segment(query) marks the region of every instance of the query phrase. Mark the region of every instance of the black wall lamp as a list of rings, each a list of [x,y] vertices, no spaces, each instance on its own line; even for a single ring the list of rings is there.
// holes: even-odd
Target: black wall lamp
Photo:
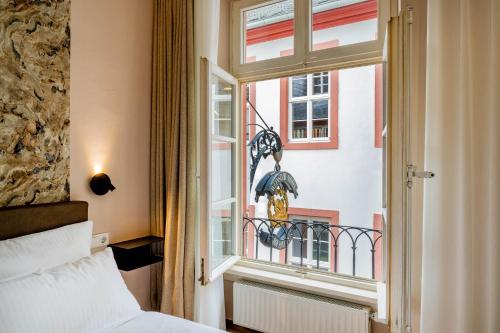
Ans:
[[[112,191],[116,189],[115,188],[111,182],[109,176],[104,173],[98,173],[93,176],[90,181],[90,187],[95,194],[98,195],[103,195],[107,193],[108,191]]]

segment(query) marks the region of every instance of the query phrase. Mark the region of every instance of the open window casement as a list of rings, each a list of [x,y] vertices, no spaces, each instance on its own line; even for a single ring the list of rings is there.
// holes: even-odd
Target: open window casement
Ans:
[[[239,174],[240,148],[241,136],[239,128],[240,116],[238,111],[238,81],[229,74],[203,57],[200,68],[201,80],[200,99],[201,103],[200,130],[200,180],[201,200],[200,204],[201,250],[201,283],[206,284],[220,276],[240,259],[237,250],[236,237],[241,208],[238,200],[240,188],[238,180]]]
[[[389,0],[238,0],[231,3],[231,70],[233,75],[243,81],[278,77],[284,73],[303,73],[315,70],[351,67],[381,62],[383,58],[383,50],[389,11]],[[270,46],[276,49],[276,45],[291,51],[286,54],[253,53],[256,48],[261,49]],[[365,35],[343,38],[346,31],[358,30],[355,25],[370,26]],[[327,48],[315,47],[329,39],[339,40],[338,46]]]

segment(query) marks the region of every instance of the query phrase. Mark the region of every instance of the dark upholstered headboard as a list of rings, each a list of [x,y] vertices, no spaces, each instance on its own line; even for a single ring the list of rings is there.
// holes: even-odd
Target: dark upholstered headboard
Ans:
[[[43,231],[63,226],[88,220],[88,203],[83,201],[70,201],[67,202],[43,204],[20,206],[0,208],[0,240],[12,238]]]

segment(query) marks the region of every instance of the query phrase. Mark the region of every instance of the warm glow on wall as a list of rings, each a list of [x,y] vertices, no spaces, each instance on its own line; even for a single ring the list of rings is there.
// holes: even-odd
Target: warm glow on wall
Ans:
[[[97,174],[102,172],[102,166],[99,164],[95,164],[94,167],[94,174]]]

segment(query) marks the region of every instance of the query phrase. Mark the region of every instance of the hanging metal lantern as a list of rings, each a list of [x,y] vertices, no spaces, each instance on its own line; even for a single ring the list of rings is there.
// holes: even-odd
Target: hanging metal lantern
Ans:
[[[250,153],[251,157],[250,172],[250,190],[252,187],[255,173],[261,158],[266,158],[271,154],[276,162],[275,170],[266,174],[258,183],[255,189],[256,194],[255,201],[258,202],[260,197],[265,195],[268,199],[267,208],[267,214],[270,221],[269,232],[261,230],[259,233],[259,240],[263,245],[280,250],[285,248],[290,241],[287,236],[286,220],[288,219],[288,210],[289,206],[288,197],[288,193],[292,193],[296,199],[298,195],[296,181],[290,173],[281,170],[280,163],[283,152],[283,148],[281,140],[278,134],[270,127],[266,123],[249,100],[246,100],[265,125],[265,127],[255,124],[251,124],[262,128],[250,142]]]
[[[268,199],[271,197],[278,196],[273,200],[276,202],[280,202],[284,200],[280,199],[279,197],[287,197],[287,191],[293,194],[295,199],[298,197],[297,186],[296,182],[294,178],[290,173],[284,171],[277,170],[269,172],[260,180],[255,189],[256,194],[255,201],[258,202],[260,197],[267,194]],[[270,215],[269,218],[273,218]],[[286,200],[288,205],[287,199]]]
[[[296,182],[292,175],[287,172],[276,170],[266,174],[259,182],[256,187],[256,194],[255,201],[258,202],[260,196],[266,195],[268,200],[267,209],[267,213],[268,217],[271,221],[271,226],[272,232],[260,231],[259,238],[263,245],[280,250],[285,248],[291,239],[287,235],[287,228],[285,222],[288,218],[288,192],[292,193],[296,199],[298,195]]]

